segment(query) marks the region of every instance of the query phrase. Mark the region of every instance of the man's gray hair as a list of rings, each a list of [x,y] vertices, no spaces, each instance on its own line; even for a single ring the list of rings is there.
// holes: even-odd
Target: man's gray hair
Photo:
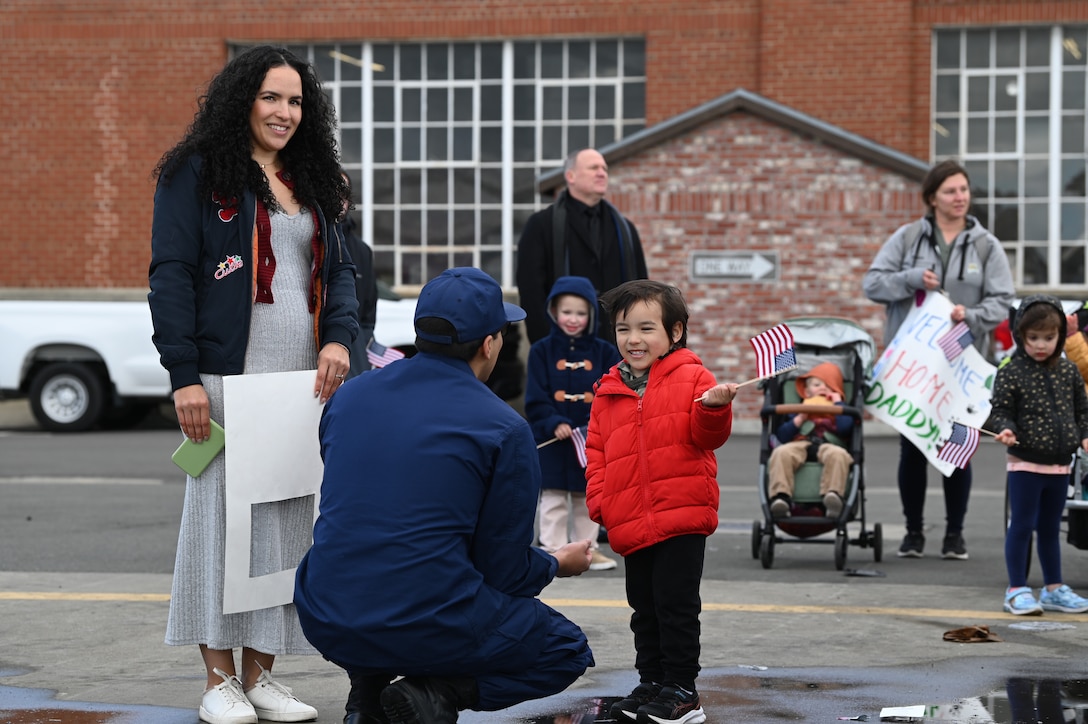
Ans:
[[[578,149],[568,154],[564,161],[563,167],[564,175],[573,170],[576,164],[577,158],[580,153],[586,150],[596,150],[589,147]]]

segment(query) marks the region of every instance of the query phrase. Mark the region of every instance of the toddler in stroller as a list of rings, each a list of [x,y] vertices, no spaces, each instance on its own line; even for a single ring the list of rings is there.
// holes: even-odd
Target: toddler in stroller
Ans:
[[[853,459],[849,451],[849,443],[854,427],[854,418],[847,414],[827,413],[827,406],[844,406],[843,373],[834,362],[822,362],[795,380],[796,389],[804,407],[813,410],[788,416],[775,432],[777,444],[773,446],[768,464],[770,506],[772,517],[777,520],[789,516],[792,506],[796,471],[806,462],[817,462],[822,466],[818,492],[828,518],[838,519],[842,513],[847,479]]]
[[[806,317],[784,320],[793,335],[798,369],[763,381],[764,405],[761,411],[760,459],[760,499],[764,520],[753,522],[752,553],[767,569],[773,566],[775,544],[785,539],[776,534],[777,529],[792,537],[791,542],[834,543],[836,569],[844,569],[848,544],[872,548],[877,563],[882,557],[882,529],[878,522],[871,531],[866,530],[864,497],[863,388],[875,354],[875,341],[858,323],[833,317]],[[850,539],[846,525],[860,519],[861,529],[858,538]],[[834,529],[835,537],[831,540],[819,536]]]

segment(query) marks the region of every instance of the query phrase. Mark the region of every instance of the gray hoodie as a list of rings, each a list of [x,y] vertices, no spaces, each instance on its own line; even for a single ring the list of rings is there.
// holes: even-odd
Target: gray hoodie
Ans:
[[[944,290],[952,302],[966,307],[966,322],[974,337],[974,346],[985,357],[990,358],[990,332],[1007,317],[1015,295],[1012,276],[1007,257],[998,240],[972,216],[968,216],[966,229],[953,240],[947,268],[944,264],[933,231],[932,217],[927,217],[899,228],[882,246],[863,279],[864,293],[870,301],[886,304],[886,321],[883,342],[885,346],[893,339],[899,327],[909,312],[915,292],[924,289],[923,275],[926,268],[938,272]]]

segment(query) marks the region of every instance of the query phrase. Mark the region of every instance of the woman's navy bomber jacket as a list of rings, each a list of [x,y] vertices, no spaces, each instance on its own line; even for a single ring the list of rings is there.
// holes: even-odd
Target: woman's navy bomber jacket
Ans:
[[[167,185],[161,179],[155,193],[149,299],[154,328],[153,341],[170,376],[172,390],[200,382],[199,373],[226,375],[243,373],[255,283],[255,265],[256,196],[248,188],[240,205],[234,199],[200,198],[198,192],[201,158],[194,156],[181,163]],[[319,208],[311,208],[318,218],[320,238],[325,247],[321,298],[316,300],[318,349],[331,341],[349,348],[358,331],[354,270],[338,224],[329,224]]]

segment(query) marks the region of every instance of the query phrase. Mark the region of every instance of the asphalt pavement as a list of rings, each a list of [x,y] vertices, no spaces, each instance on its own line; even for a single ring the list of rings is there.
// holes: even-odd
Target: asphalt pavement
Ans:
[[[876,562],[871,549],[850,547],[846,572],[834,569],[831,547],[783,540],[770,570],[751,556],[751,525],[760,514],[753,478],[759,443],[741,431],[719,452],[722,507],[720,530],[710,538],[703,589],[701,694],[708,722],[835,721],[845,716],[876,721],[885,707],[923,705],[925,721],[1013,722],[1012,680],[1033,684],[1063,682],[1049,704],[1041,697],[1030,704],[1063,706],[1068,718],[1084,721],[1088,615],[1051,614],[1025,621],[999,610],[1004,577],[1002,553],[1002,454],[986,442],[975,457],[976,486],[966,532],[970,561],[939,559],[940,525],[931,523],[926,559],[898,559],[895,554],[902,532],[894,481],[897,440],[886,435],[866,436],[869,526],[883,520],[884,556]],[[41,432],[11,403],[0,405],[0,722],[194,722],[205,676],[196,649],[163,645],[171,579],[170,571],[183,485],[167,458],[181,437],[169,429],[62,436]],[[554,581],[541,597],[583,627],[595,652],[596,666],[565,693],[496,713],[464,712],[461,722],[606,722],[596,711],[637,684],[621,567],[617,570]],[[318,657],[282,656],[276,662],[276,676],[320,711],[319,723],[341,722],[348,685],[344,673]],[[1087,553],[1062,543],[1067,583],[1088,592]],[[961,644],[944,640],[945,631],[985,625],[1000,641]],[[928,513],[940,523],[940,488],[931,472]]]

